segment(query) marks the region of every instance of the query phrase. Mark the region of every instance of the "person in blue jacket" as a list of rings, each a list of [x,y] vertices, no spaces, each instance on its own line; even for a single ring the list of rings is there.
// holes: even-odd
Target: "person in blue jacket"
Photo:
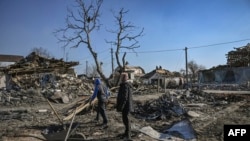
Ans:
[[[95,120],[98,121],[99,119],[99,113],[100,113],[103,119],[102,129],[103,128],[107,128],[108,126],[108,122],[105,110],[106,106],[106,100],[107,102],[106,94],[104,89],[105,89],[104,85],[102,84],[100,79],[98,78],[96,78],[94,83],[95,87],[94,88],[94,92],[92,96],[91,95],[90,104],[97,96],[98,101],[97,114]]]

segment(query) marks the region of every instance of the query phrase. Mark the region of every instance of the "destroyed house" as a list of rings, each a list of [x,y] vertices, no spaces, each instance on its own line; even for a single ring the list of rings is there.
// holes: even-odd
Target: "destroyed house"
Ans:
[[[202,83],[219,83],[217,84],[223,83],[227,84],[238,83],[238,84],[243,83],[250,81],[250,67],[229,67],[223,66],[225,67],[217,67],[207,70],[203,70],[199,72],[199,82]]]
[[[132,72],[130,74],[130,78],[138,78],[144,75],[145,73],[144,69],[138,66],[127,66],[126,64],[125,69],[125,71],[130,72]]]
[[[36,87],[40,87],[41,85],[41,81],[45,78],[49,78],[46,76],[54,76],[57,74],[68,74],[75,75],[74,70],[72,67],[77,65],[80,63],[76,62],[65,62],[61,59],[53,59],[55,58],[49,59],[38,55],[34,52],[33,52],[27,56],[14,64],[10,65],[2,70],[5,75],[6,79],[6,86],[4,86],[8,89],[12,89],[13,87],[18,88],[22,87],[23,88]]]
[[[129,80],[127,81],[133,82],[133,81],[138,79],[145,74],[145,73],[144,69],[139,66],[131,66],[125,65],[125,69],[124,71],[128,73]],[[118,66],[115,70],[115,77],[116,79],[119,78],[120,73],[118,73],[122,71],[121,70]]]
[[[0,54],[0,62],[17,62],[24,58],[23,56],[15,55],[6,55]]]
[[[226,53],[227,59],[227,65],[220,65],[216,67],[214,67],[210,69],[204,70],[200,70],[198,76],[198,81],[200,86],[209,88],[213,87],[213,89],[219,87],[221,88],[225,86],[230,87],[232,87],[232,85],[239,87],[248,89],[250,84],[250,46],[249,42],[246,46],[235,48],[237,50],[229,51],[227,55]]]
[[[6,85],[6,79],[5,75],[3,71],[7,66],[15,63],[16,62],[21,61],[19,60],[23,59],[23,56],[15,55],[5,55],[1,54],[0,57],[0,88],[2,88],[6,86],[5,83]]]
[[[225,66],[221,67],[222,66],[218,67],[212,68],[208,70],[203,70],[199,72],[198,77],[198,81],[200,86],[202,87],[213,88],[218,88],[234,86],[241,87],[246,89],[250,88],[249,86],[250,82],[250,67],[231,67]]]
[[[141,77],[142,79],[144,84],[154,84],[152,85],[156,84],[155,85],[159,84],[159,85],[163,86],[165,81],[165,78],[172,76],[172,73],[169,71],[168,70],[164,69],[160,66],[161,67],[155,67],[157,68],[152,71],[148,73]]]
[[[248,45],[242,47],[236,48],[235,48],[236,50],[228,52],[227,57],[227,65],[229,65],[231,67],[245,67],[250,66],[250,43],[246,44]]]
[[[6,55],[0,54],[0,67],[3,68],[11,64],[15,64],[14,63],[19,61],[24,58],[23,56],[15,55]]]

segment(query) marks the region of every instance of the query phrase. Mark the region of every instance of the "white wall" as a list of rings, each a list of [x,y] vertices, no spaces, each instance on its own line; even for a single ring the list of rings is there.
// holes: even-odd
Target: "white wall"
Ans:
[[[7,87],[6,86],[6,78],[4,74],[0,74],[0,89],[3,88]]]

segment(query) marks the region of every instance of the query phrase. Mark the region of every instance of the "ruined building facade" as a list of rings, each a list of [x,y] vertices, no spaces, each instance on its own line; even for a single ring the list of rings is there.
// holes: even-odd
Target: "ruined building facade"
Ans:
[[[245,90],[249,90],[250,88],[250,46],[249,42],[246,46],[235,48],[236,50],[231,51],[226,54],[227,58],[227,64],[225,65],[221,65],[210,69],[204,70],[199,71],[198,78],[199,76],[198,80],[200,87],[206,88],[221,89],[226,89],[230,88],[231,89],[233,85],[236,89],[240,90],[244,89]]]
[[[249,67],[250,65],[250,44],[249,42],[246,46],[238,47],[240,48],[235,48],[236,50],[228,52],[227,57],[227,65],[231,67]]]

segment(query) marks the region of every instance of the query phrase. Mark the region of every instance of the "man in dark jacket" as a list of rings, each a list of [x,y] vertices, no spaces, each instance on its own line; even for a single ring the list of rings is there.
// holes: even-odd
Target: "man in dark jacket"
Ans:
[[[121,79],[122,83],[120,85],[119,91],[117,97],[117,110],[118,112],[122,112],[122,119],[125,126],[125,131],[124,136],[128,139],[130,140],[131,138],[131,129],[129,115],[130,112],[133,112],[134,109],[133,108],[132,90],[132,86],[127,82],[128,78],[128,74],[127,73],[123,73],[121,76]]]
[[[106,128],[108,127],[107,124],[108,122],[105,110],[106,102],[107,98],[106,100],[106,94],[104,90],[104,85],[102,84],[100,79],[98,78],[96,78],[94,83],[95,83],[94,93],[93,94],[90,100],[90,102],[94,100],[96,96],[98,100],[97,114],[95,120],[98,121],[99,119],[99,113],[100,113],[103,119],[103,121],[102,128]]]

